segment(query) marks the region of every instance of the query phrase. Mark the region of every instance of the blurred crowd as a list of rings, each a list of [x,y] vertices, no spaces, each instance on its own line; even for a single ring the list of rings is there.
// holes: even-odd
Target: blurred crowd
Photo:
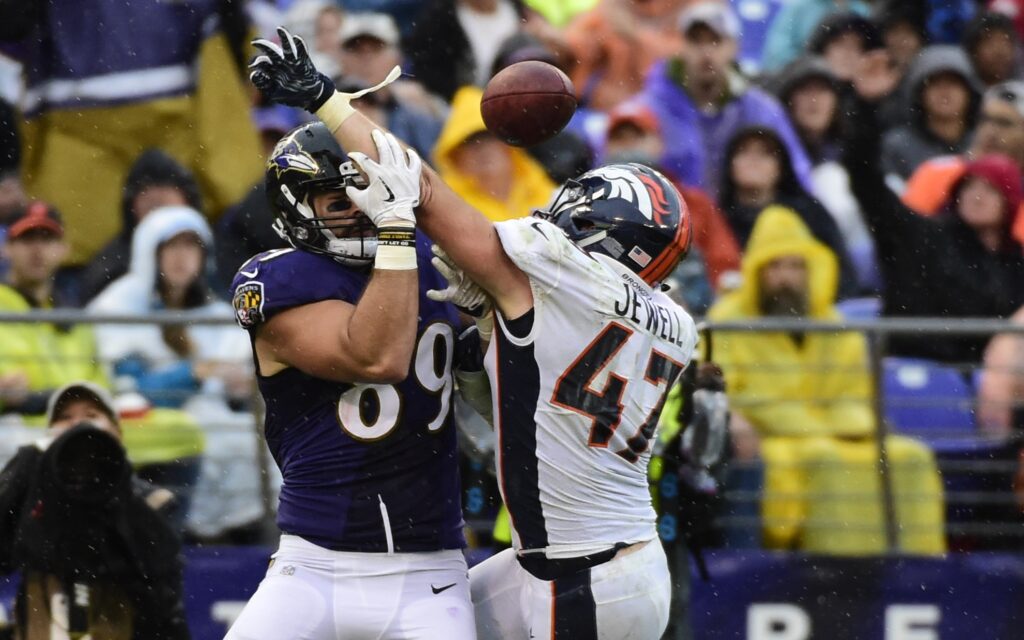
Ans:
[[[547,204],[557,185],[600,163],[637,162],[659,169],[678,185],[694,218],[695,248],[669,280],[673,295],[696,316],[725,321],[756,318],[935,317],[1024,319],[1024,6],[1022,0],[182,0],[41,0],[0,4],[0,313],[71,307],[98,314],[134,315],[163,310],[230,318],[226,288],[238,267],[254,253],[286,246],[274,232],[262,180],[263,162],[283,134],[310,116],[263,102],[246,80],[251,36],[271,37],[280,23],[307,40],[318,67],[346,91],[380,83],[396,63],[406,72],[399,81],[358,101],[355,107],[415,147],[459,194],[494,221],[523,216]],[[62,326],[0,323],[0,411],[40,423],[51,391],[77,379],[115,391],[127,448],[144,479],[187,489],[222,470],[202,469],[206,422],[252,412],[252,365],[245,333],[218,324]],[[715,336],[713,358],[723,369],[734,412],[731,438],[736,459],[767,461],[762,487],[784,498],[764,502],[764,541],[772,546],[841,552],[878,551],[885,542],[854,530],[845,538],[814,531],[814,522],[836,522],[847,503],[833,499],[822,505],[786,498],[793,487],[850,483],[876,493],[877,472],[857,472],[875,458],[876,425],[867,339],[858,334],[724,334]],[[549,142],[527,149],[507,147],[486,129],[479,112],[482,89],[496,72],[524,60],[542,60],[562,68],[574,85],[580,107],[567,128]],[[887,354],[983,371],[975,380],[980,431],[1004,438],[1022,425],[1021,339],[1002,334],[994,338],[898,336],[887,341]],[[896,508],[907,527],[904,548],[931,554],[944,550],[942,492],[933,452],[919,441],[891,435],[887,447],[898,497]],[[858,520],[882,522],[875,502]]]

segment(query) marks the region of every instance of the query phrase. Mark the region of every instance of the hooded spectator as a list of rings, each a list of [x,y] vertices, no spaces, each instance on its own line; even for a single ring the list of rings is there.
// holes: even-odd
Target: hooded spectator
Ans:
[[[724,177],[720,205],[741,247],[746,247],[756,222],[765,210],[772,205],[781,205],[796,211],[817,239],[834,251],[840,266],[840,297],[848,297],[857,292],[857,280],[850,263],[840,230],[832,216],[799,182],[793,169],[787,149],[777,134],[769,129],[753,127],[739,131],[730,141],[726,150],[723,172]]]
[[[840,158],[841,126],[841,86],[823,58],[813,56],[805,56],[793,62],[772,79],[770,87],[785,109],[813,165]]]
[[[973,129],[980,98],[969,61],[959,48],[948,45],[928,47],[917,58],[907,75],[905,109],[910,115],[910,122],[888,132],[883,140],[881,162],[884,171],[905,180],[924,162],[934,157],[962,153],[967,149]]]
[[[922,217],[903,205],[895,194],[886,187],[884,177],[877,163],[880,139],[874,105],[860,99],[852,111],[844,159],[854,194],[858,199],[875,240],[884,281],[883,312],[886,316],[1007,318],[1024,304],[1024,249],[1009,231],[1021,199],[1020,172],[1010,158],[984,157],[970,163],[964,176],[954,184],[944,215],[934,219]],[[959,363],[980,362],[987,338],[972,337],[936,339],[894,335],[889,343],[891,353]],[[860,88],[861,92],[876,99],[875,88]]]
[[[969,23],[964,33],[962,47],[969,57],[975,73],[984,86],[988,87],[1020,77],[1020,59],[1021,55],[1020,40],[1012,20],[1006,16],[998,13],[982,13]]]
[[[522,217],[548,202],[555,187],[541,166],[521,149],[507,146],[487,130],[480,113],[481,90],[475,87],[463,87],[455,95],[450,116],[433,151],[433,156],[440,175],[459,195],[493,221],[499,221]]]
[[[114,364],[116,375],[134,378],[137,390],[158,406],[179,407],[207,381],[213,381],[210,388],[225,387],[230,396],[246,396],[250,382],[248,340],[232,326],[206,325],[104,325],[97,328],[98,347],[103,358]],[[143,314],[156,310],[176,310],[191,314],[232,316],[231,307],[211,294],[206,284],[213,246],[210,228],[197,210],[182,206],[171,206],[155,210],[137,227],[133,237],[130,271],[109,285],[87,308],[92,313]]]
[[[807,45],[808,52],[823,57],[834,75],[841,81],[850,81],[856,72],[859,60],[865,52],[881,48],[883,44],[878,28],[867,18],[851,13],[841,13],[828,16],[815,29]]]
[[[665,140],[686,142],[667,145],[661,164],[663,168],[687,185],[698,187],[717,198],[721,184],[722,159],[728,142],[739,129],[752,126],[764,126],[778,131],[793,160],[795,172],[801,183],[809,187],[810,163],[781,106],[772,96],[748,84],[735,70],[741,22],[727,4],[706,1],[690,5],[681,17],[680,28],[686,45],[680,57],[655,64],[638,99],[656,114]]]
[[[792,0],[783,5],[770,24],[765,41],[761,59],[763,69],[768,72],[780,69],[801,55],[809,38],[824,19],[840,10],[847,10],[861,16],[867,16],[869,12],[868,4],[859,0],[846,1],[840,0]]]
[[[873,392],[866,339],[858,333],[780,332],[764,334],[715,332],[713,357],[724,373],[733,413],[733,429],[743,431],[751,425],[760,437],[765,476],[762,506],[764,541],[767,547],[840,555],[882,553],[885,549],[885,511],[877,473],[876,421],[872,406]],[[841,318],[835,306],[837,266],[834,254],[814,238],[797,214],[786,207],[773,206],[766,210],[755,225],[744,260],[742,286],[724,296],[709,312],[709,320],[743,322],[766,317],[836,321]],[[894,471],[895,516],[900,526],[900,548],[915,553],[939,554],[945,550],[941,480],[928,447],[903,437],[886,437],[889,464]],[[832,523],[853,517],[859,526],[838,531]]]
[[[984,96],[973,140],[966,154],[936,158],[923,164],[911,177],[903,194],[903,202],[915,212],[929,216],[939,213],[949,200],[952,188],[963,174],[969,160],[991,154],[1000,154],[1010,157],[1018,167],[1024,166],[1024,83],[1017,80],[990,87]],[[1015,238],[1024,244],[1024,214],[1018,212],[1013,232]]]
[[[920,51],[928,43],[926,25],[927,11],[920,3],[903,0],[887,0],[876,12],[878,26],[884,45],[897,69],[905,73]]]
[[[132,239],[136,226],[152,211],[162,206],[186,205],[198,210],[203,210],[198,184],[190,171],[159,149],[148,149],[139,156],[129,171],[122,190],[121,209],[121,232],[105,246],[80,273],[79,301],[85,303],[91,300],[111,282],[128,272]]]
[[[807,333],[796,339],[790,334],[715,333],[713,358],[723,368],[734,409],[750,420],[762,435],[865,437],[873,433],[876,427],[870,401],[871,391],[865,339],[857,333]],[[742,263],[742,286],[720,298],[709,313],[710,320],[729,321],[768,317],[808,318],[825,321],[841,319],[835,307],[839,268],[834,252],[817,240],[796,212],[782,205],[767,208],[755,225]],[[764,402],[772,396],[791,402]],[[771,363],[771,367],[761,367],[756,363]],[[822,366],[822,358],[828,358],[828,366]]]

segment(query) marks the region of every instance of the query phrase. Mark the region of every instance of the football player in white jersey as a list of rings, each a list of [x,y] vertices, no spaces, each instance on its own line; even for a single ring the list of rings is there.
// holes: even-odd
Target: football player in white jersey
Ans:
[[[480,639],[658,639],[667,624],[671,579],[658,537],[645,473],[660,412],[668,393],[693,354],[697,336],[692,318],[661,291],[660,285],[687,252],[692,234],[689,212],[674,186],[660,174],[638,164],[599,168],[565,184],[545,212],[530,217],[494,224],[454,193],[434,172],[424,169],[418,223],[459,269],[446,296],[456,300],[469,299],[478,285],[493,301],[495,326],[485,361],[493,394],[500,487],[513,524],[513,546],[471,570],[472,591]],[[379,143],[397,150],[399,143],[349,106],[354,95],[336,92],[330,80],[315,70],[300,40],[281,30],[282,48],[268,48],[253,64],[252,81],[270,101],[306,108],[320,117],[350,155],[375,153]]]

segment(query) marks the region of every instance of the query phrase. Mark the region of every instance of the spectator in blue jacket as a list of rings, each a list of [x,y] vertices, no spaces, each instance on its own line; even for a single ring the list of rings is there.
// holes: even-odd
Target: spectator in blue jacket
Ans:
[[[810,189],[810,162],[784,110],[774,97],[748,84],[734,68],[741,23],[728,5],[717,2],[700,2],[689,7],[682,15],[680,25],[686,45],[680,57],[667,60],[655,65],[638,99],[655,113],[661,125],[666,145],[661,164],[664,170],[687,185],[698,187],[717,197],[721,181],[720,171],[728,141],[742,128],[759,125],[777,131],[792,158],[794,171],[803,186]]]

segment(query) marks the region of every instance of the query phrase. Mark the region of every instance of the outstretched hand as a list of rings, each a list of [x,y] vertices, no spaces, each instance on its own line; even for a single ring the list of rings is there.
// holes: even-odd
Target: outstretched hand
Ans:
[[[281,45],[265,39],[254,40],[251,44],[261,52],[250,65],[250,79],[265,98],[275,103],[304,109],[310,112],[316,112],[336,90],[332,80],[318,71],[312,61],[302,38],[293,35],[281,26],[277,31]]]
[[[431,259],[433,265],[448,283],[447,288],[428,290],[426,294],[429,299],[442,302],[449,302],[468,315],[477,318],[484,316],[489,312],[492,305],[490,298],[476,283],[469,279],[466,275],[439,246],[433,245],[432,250],[435,257]]]

